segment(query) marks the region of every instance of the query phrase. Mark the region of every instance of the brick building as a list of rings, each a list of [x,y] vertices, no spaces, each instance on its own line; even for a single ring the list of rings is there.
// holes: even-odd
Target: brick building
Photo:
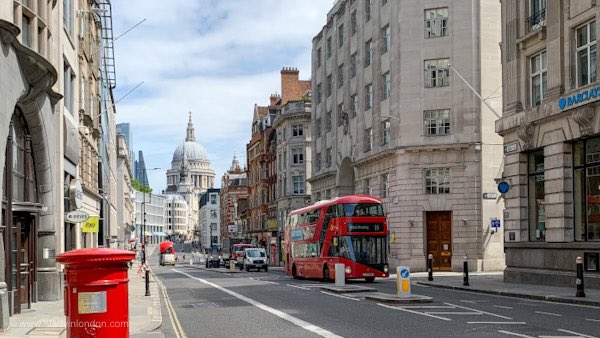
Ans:
[[[221,193],[220,195],[221,201],[220,205],[221,239],[230,238],[241,237],[241,224],[239,214],[239,201],[248,197],[248,182],[246,170],[241,168],[240,164],[236,156],[234,155],[230,169],[222,176],[221,183]]]

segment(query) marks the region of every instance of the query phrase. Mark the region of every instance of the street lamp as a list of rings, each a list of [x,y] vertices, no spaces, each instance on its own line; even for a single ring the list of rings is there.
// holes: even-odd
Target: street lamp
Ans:
[[[142,209],[142,225],[141,229],[142,247],[142,266],[145,267],[145,296],[150,296],[149,281],[149,269],[147,268],[146,261],[146,214],[145,209],[146,201],[145,197],[148,184],[147,181],[147,175],[143,175],[143,183],[142,190],[143,194]],[[145,171],[158,170],[162,168],[152,168],[147,170]]]

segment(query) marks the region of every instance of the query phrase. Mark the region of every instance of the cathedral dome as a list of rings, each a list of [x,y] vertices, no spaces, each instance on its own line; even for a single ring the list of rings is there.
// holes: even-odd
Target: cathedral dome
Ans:
[[[202,145],[192,141],[186,141],[178,146],[175,151],[173,155],[173,161],[182,161],[185,153],[186,160],[190,161],[209,161],[208,155],[206,150]]]

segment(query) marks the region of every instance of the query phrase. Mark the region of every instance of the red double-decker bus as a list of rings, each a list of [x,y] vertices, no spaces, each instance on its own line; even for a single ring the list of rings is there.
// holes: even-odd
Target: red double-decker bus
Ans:
[[[324,280],[329,280],[335,277],[335,263],[341,263],[345,264],[345,279],[365,278],[367,282],[372,282],[377,277],[388,277],[388,229],[382,201],[374,197],[363,195],[350,195],[318,202],[307,207],[293,211],[289,214],[285,229],[286,262],[285,267],[286,274],[291,275],[295,278],[320,278]]]

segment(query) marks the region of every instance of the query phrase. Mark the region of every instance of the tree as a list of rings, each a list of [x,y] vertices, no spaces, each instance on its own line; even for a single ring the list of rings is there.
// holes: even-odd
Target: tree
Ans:
[[[132,185],[134,189],[140,192],[151,193],[152,193],[152,187],[151,189],[149,185],[144,185],[137,180],[136,179],[132,179]]]

